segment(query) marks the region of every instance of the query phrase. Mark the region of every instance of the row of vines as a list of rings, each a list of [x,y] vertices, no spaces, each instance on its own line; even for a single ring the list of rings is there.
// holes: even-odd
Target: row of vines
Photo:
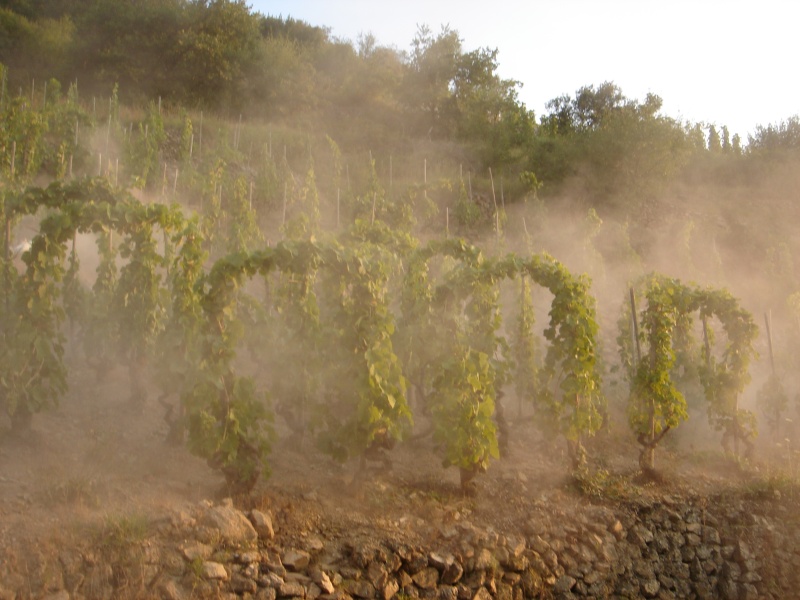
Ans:
[[[299,221],[287,224],[284,242],[209,260],[210,243],[197,216],[187,217],[177,205],[144,204],[98,177],[6,194],[3,211],[7,234],[22,215],[39,215],[39,230],[18,269],[8,255],[3,259],[1,398],[16,430],[30,427],[32,415],[56,404],[66,391],[65,336],[83,341],[83,356],[101,378],[114,360],[126,364],[130,372],[131,403],[145,403],[147,373],[154,372],[172,425],[171,439],[182,439],[185,430],[189,448],[222,472],[232,488],[250,490],[268,467],[273,417],[279,413],[299,439],[310,434],[319,447],[340,460],[374,455],[409,437],[415,417],[429,419],[445,465],[459,467],[465,485],[500,454],[506,421],[501,401],[508,387],[533,406],[542,429],[564,436],[574,469],[586,465],[585,440],[600,430],[607,411],[601,391],[595,307],[586,278],[576,277],[548,255],[490,257],[460,239],[421,242],[378,218],[358,219],[336,237],[319,232],[313,218],[313,199]],[[638,296],[646,298],[646,308],[637,312],[632,289],[630,311],[621,322],[620,347],[631,384],[630,423],[642,446],[642,468],[652,469],[655,445],[686,416],[685,401],[675,385],[679,364],[691,354],[692,314],[699,314],[704,331],[702,381],[712,423],[738,446],[754,434],[752,416],[738,408],[738,398],[746,384],[756,328],[749,314],[725,291],[692,288],[656,275],[639,283]],[[541,361],[537,356],[530,283],[546,289],[552,298]],[[79,235],[94,234],[100,260],[91,290],[82,285],[75,239]],[[518,280],[517,321],[504,327],[499,298],[502,281]],[[718,354],[709,319],[718,319],[727,338]],[[248,353],[260,376],[241,373]]]
[[[586,441],[609,422],[602,387],[596,309],[587,278],[575,276],[549,255],[487,254],[467,242],[447,236],[424,244],[412,234],[416,213],[435,214],[435,193],[456,194],[453,216],[462,227],[476,223],[486,212],[499,239],[504,222],[503,193],[482,205],[473,200],[471,176],[428,184],[427,166],[422,184],[403,187],[383,188],[371,155],[358,194],[335,141],[327,139],[335,198],[335,233],[323,231],[315,164],[308,158],[303,177],[292,172],[286,146],[274,152],[272,134],[260,144],[242,143],[240,126],[211,150],[212,128],[181,112],[179,128],[166,129],[160,104],[150,103],[137,122],[123,123],[115,89],[101,114],[80,104],[76,84],[63,96],[58,82],[51,81],[40,96],[0,93],[0,218],[5,227],[0,306],[0,402],[17,432],[29,428],[34,414],[57,405],[67,390],[66,352],[75,352],[102,377],[117,363],[128,367],[132,404],[145,404],[151,379],[157,382],[173,441],[182,441],[224,475],[231,487],[247,491],[268,471],[274,417],[281,417],[301,445],[307,438],[338,460],[376,458],[412,434],[414,422],[429,421],[445,466],[459,467],[464,485],[502,454],[508,438],[508,394],[531,407],[543,432],[564,437],[573,469],[586,467]],[[700,382],[711,422],[734,453],[746,452],[755,431],[753,414],[739,408],[739,397],[747,384],[757,329],[751,317],[726,291],[697,288],[656,275],[639,281],[624,304],[618,341],[625,379],[630,383],[629,422],[642,447],[641,468],[654,470],[656,445],[687,416],[684,387]],[[99,264],[92,282],[82,279],[77,239],[88,235],[95,239]],[[125,190],[132,187],[173,197],[180,178],[187,206],[142,202]],[[542,339],[537,339],[532,284],[552,300]],[[13,231],[24,218],[37,224],[29,249],[13,250]],[[501,294],[513,288],[514,319],[505,318]],[[781,400],[779,382],[772,380],[764,396]],[[713,330],[718,323],[725,336],[717,342]],[[44,188],[33,185],[40,179],[56,182]],[[450,234],[450,212],[441,232]],[[75,179],[77,172],[98,177]]]

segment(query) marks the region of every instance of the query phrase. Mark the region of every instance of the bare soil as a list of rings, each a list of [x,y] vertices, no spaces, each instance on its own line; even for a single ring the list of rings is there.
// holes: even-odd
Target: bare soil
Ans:
[[[545,444],[529,422],[513,426],[509,454],[477,479],[477,492],[466,497],[461,491],[457,469],[444,469],[431,439],[424,438],[400,445],[391,454],[393,467],[390,471],[372,464],[362,473],[356,461],[341,466],[309,445],[297,447],[280,421],[276,423],[278,437],[270,457],[271,477],[260,482],[250,497],[234,499],[241,508],[267,507],[282,518],[284,536],[300,538],[315,534],[330,540],[376,535],[406,538],[420,545],[460,521],[501,532],[519,531],[532,506],[547,507],[555,517],[569,515],[571,506],[589,502],[616,503],[640,496],[711,496],[725,490],[750,485],[770,470],[763,465],[744,471],[733,467],[716,451],[691,447],[678,452],[667,447],[658,451],[662,477],[658,482],[637,480],[637,446],[623,430],[601,436],[590,448],[594,474],[582,487],[566,476],[568,465],[562,443]],[[154,388],[143,409],[131,407],[127,370],[117,367],[102,381],[78,360],[70,360],[70,391],[56,410],[35,416],[31,434],[23,438],[11,434],[8,421],[0,421],[0,565],[24,583],[25,573],[41,573],[37,566],[71,547],[90,548],[111,520],[141,518],[153,524],[206,499],[220,499],[225,493],[221,477],[185,448],[166,444],[167,426]],[[41,582],[29,581],[31,595]]]

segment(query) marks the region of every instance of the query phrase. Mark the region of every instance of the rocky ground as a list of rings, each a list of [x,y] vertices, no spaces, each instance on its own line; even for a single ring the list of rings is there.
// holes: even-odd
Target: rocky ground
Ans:
[[[283,437],[271,455],[272,476],[247,497],[224,498],[217,475],[184,449],[168,447],[162,408],[153,400],[143,413],[128,408],[124,370],[97,384],[92,373],[77,366],[71,370],[71,391],[58,410],[36,417],[33,435],[21,440],[8,434],[5,422],[0,443],[0,599],[43,598],[50,600],[132,598],[307,598],[432,598],[453,599],[574,597],[778,599],[800,597],[800,523],[795,482],[763,464],[735,469],[715,451],[680,450],[677,444],[659,455],[665,479],[657,483],[637,480],[634,447],[621,431],[594,445],[594,471],[580,482],[568,478],[560,447],[544,447],[527,425],[513,428],[510,454],[479,479],[476,494],[462,495],[456,470],[443,470],[431,444],[424,440],[398,448],[392,453],[394,468],[358,474],[355,465],[340,466],[310,448],[297,446]]]

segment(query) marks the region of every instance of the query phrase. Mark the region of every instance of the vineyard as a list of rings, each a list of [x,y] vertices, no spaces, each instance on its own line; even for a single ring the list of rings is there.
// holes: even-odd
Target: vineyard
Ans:
[[[724,283],[735,269],[687,222],[669,252],[683,261],[681,277],[658,269],[659,261],[642,259],[632,247],[627,224],[606,225],[594,210],[576,212],[563,228],[538,196],[542,184],[527,170],[513,177],[467,170],[452,157],[427,157],[433,143],[401,156],[343,153],[333,138],[166,106],[159,99],[140,109],[121,107],[116,86],[105,99],[80,97],[75,83],[64,93],[54,79],[41,90],[9,94],[4,70],[0,103],[0,216],[4,226],[0,304],[0,439],[4,460],[14,461],[15,448],[36,435],[38,420],[87,394],[124,410],[131,429],[153,424],[147,444],[186,449],[217,475],[224,495],[252,499],[265,492],[294,453],[318,456],[348,473],[348,484],[357,487],[399,469],[419,445],[430,449],[440,473],[424,475],[415,485],[458,471],[457,502],[490,494],[482,481],[515,454],[547,455],[577,497],[622,498],[648,492],[676,474],[674,465],[663,466],[659,456],[709,457],[724,477],[795,477],[795,390],[790,360],[800,338],[798,293],[781,278],[782,245],[772,247],[774,289],[759,295],[743,286],[741,298]],[[775,336],[766,296],[785,325]],[[126,398],[104,398],[110,377]],[[563,262],[543,249],[548,246],[565,250]],[[713,285],[692,282],[705,274]]]

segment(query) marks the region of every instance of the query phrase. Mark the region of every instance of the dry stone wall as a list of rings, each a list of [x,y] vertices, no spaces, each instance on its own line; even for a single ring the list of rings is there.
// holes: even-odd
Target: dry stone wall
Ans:
[[[260,600],[295,598],[308,600],[418,598],[465,600],[544,598],[718,598],[729,600],[796,598],[800,587],[800,529],[793,515],[793,504],[773,491],[768,498],[671,498],[606,505],[579,502],[570,510],[544,502],[532,503],[529,518],[515,529],[501,532],[463,520],[434,530],[425,546],[406,542],[392,535],[350,536],[346,531],[334,540],[310,533],[289,538],[282,536],[281,525],[269,511],[240,511],[228,500],[220,505],[202,504],[159,525],[159,534],[142,543],[139,566],[141,596],[180,600],[203,597]],[[29,597],[57,600],[124,597],[133,580],[120,565],[103,563],[100,557],[65,553],[61,560],[62,573]],[[24,593],[2,588],[0,599],[26,597]]]

